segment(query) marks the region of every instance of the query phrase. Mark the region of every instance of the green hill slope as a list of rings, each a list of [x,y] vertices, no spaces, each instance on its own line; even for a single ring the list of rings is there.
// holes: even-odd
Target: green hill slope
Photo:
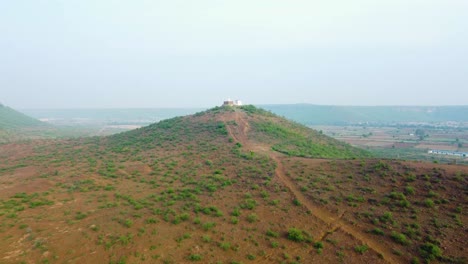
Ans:
[[[317,131],[266,111],[252,106],[246,106],[241,108],[248,113],[252,118],[251,123],[253,130],[253,137],[259,141],[269,143],[273,150],[292,156],[316,158],[348,158],[367,157],[370,155],[366,151],[359,149],[340,141],[336,140]]]
[[[227,139],[234,141],[233,135],[230,135],[229,131],[239,131],[247,141],[238,143],[254,145],[263,145],[267,148],[292,156],[319,158],[353,158],[370,156],[367,152],[344,143],[322,134],[314,130],[253,106],[244,106],[240,108],[218,107],[189,116],[170,119],[145,127],[136,130],[115,135],[109,138],[111,148],[119,152],[142,150],[158,147],[164,147],[168,149],[174,149],[189,142],[209,142],[218,139]]]
[[[5,187],[0,192],[0,235],[0,257],[4,263],[53,263],[57,261],[79,263],[295,263],[421,263],[425,262],[466,263],[464,251],[466,212],[468,208],[464,194],[468,173],[466,166],[370,159],[348,160],[302,158],[293,156],[352,158],[366,153],[261,109],[246,105],[240,108],[217,107],[194,115],[170,119],[139,129],[111,136],[60,140],[44,140],[0,145],[0,185]]]
[[[18,129],[23,128],[38,127],[46,125],[42,122],[26,115],[19,112],[1,104],[0,105],[0,129]]]
[[[15,142],[32,139],[55,138],[59,134],[55,128],[45,123],[28,116],[15,110],[11,108],[0,104],[0,144]]]

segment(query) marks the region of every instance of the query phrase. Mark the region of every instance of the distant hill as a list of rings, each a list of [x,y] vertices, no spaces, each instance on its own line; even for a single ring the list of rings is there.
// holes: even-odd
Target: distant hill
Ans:
[[[196,108],[132,108],[128,109],[124,108],[117,108],[113,109],[24,109],[21,111],[30,116],[39,119],[48,119],[48,122],[56,125],[79,125],[108,124],[128,124],[147,125],[178,116],[182,116],[195,113],[206,109]]]
[[[42,122],[26,115],[15,110],[9,107],[0,104],[0,129],[14,129],[27,128],[44,126],[46,125]]]
[[[333,106],[302,104],[292,104],[290,105],[263,105],[262,107],[275,113],[307,125],[340,125],[362,123],[378,123],[383,124],[419,122],[436,123],[453,121],[456,122],[468,122],[468,106]]]
[[[70,130],[67,134],[48,124],[40,121],[24,114],[9,107],[0,104],[0,144],[15,142],[33,139],[37,139],[56,138],[60,136],[72,135],[76,129]]]
[[[468,106],[334,106],[303,104],[290,104],[288,105],[258,105],[260,107],[287,118],[306,125],[344,125],[366,123],[374,124],[419,123],[443,123],[451,121],[468,123]],[[198,108],[143,108],[141,109],[22,109],[22,112],[32,117],[39,119],[49,119],[48,123],[61,126],[90,125],[146,125],[170,118],[192,114],[206,109]]]

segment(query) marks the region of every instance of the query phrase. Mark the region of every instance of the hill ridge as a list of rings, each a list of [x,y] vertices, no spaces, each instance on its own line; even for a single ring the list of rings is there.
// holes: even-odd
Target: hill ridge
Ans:
[[[310,211],[312,215],[324,222],[329,227],[325,230],[324,230],[318,241],[322,241],[326,238],[327,234],[332,233],[339,229],[343,231],[356,239],[360,240],[363,244],[367,244],[370,248],[378,253],[383,259],[389,263],[401,263],[402,261],[393,256],[394,254],[386,247],[381,245],[367,233],[363,232],[358,229],[353,227],[342,220],[344,213],[339,216],[334,215],[323,208],[315,205],[305,197],[288,176],[286,175],[284,166],[282,164],[282,160],[285,156],[283,153],[276,152],[264,145],[250,141],[248,135],[250,128],[250,126],[245,117],[245,113],[241,114],[239,111],[233,112],[233,117],[239,128],[235,132],[232,125],[227,126],[227,129],[230,136],[247,148],[266,155],[276,163],[275,175],[290,191],[293,196]]]
[[[369,153],[339,141],[306,127],[262,109],[248,105],[240,107],[217,107],[191,115],[169,119],[131,131],[109,136],[110,141],[117,145],[129,147],[140,146],[145,149],[157,145],[156,141],[163,142],[174,140],[193,140],[193,137],[199,137],[211,132],[211,136],[220,136],[225,138],[228,134],[225,127],[232,126],[251,131],[249,140],[262,143],[263,147],[269,146],[276,151],[292,156],[316,158],[342,158],[346,159],[362,157],[368,157]],[[246,131],[242,131],[241,135],[247,136]],[[242,140],[247,143],[247,137]]]

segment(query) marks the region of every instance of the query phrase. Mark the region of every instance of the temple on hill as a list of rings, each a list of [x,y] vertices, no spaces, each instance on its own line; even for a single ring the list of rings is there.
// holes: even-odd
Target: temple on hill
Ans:
[[[223,106],[242,106],[242,102],[239,100],[235,100],[227,99],[227,100],[223,102]]]

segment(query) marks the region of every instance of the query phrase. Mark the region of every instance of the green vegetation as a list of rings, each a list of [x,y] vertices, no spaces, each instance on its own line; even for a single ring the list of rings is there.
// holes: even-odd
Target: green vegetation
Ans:
[[[394,241],[400,244],[405,245],[409,244],[409,242],[407,238],[404,234],[396,233],[397,232],[392,232],[391,236]]]
[[[292,156],[319,158],[348,158],[367,157],[370,155],[365,151],[360,149],[354,148],[347,144],[326,136],[316,131],[301,125],[270,114],[268,118],[260,118],[252,123],[258,139],[272,144],[272,149],[279,152]]]
[[[25,140],[33,138],[53,138],[57,136],[57,131],[47,124],[7,107],[0,104],[0,143],[6,143]]]
[[[442,251],[438,246],[431,243],[426,243],[422,245],[421,244],[420,250],[422,257],[428,262],[436,259],[442,256]]]
[[[266,235],[270,237],[277,238],[279,237],[279,233],[275,232],[271,230],[267,230]]]
[[[384,231],[383,231],[379,228],[375,228],[371,230],[371,234],[372,233],[376,235],[380,235],[383,236],[385,234]]]
[[[192,254],[188,256],[188,260],[193,261],[201,261],[203,259],[201,255],[197,254]]]
[[[292,241],[297,242],[311,242],[312,240],[311,236],[309,234],[302,230],[295,228],[292,228],[288,229],[288,234],[287,238]]]
[[[355,252],[360,253],[358,254],[363,254],[368,251],[368,246],[366,245],[359,245],[361,246],[357,246],[354,248]]]
[[[425,199],[424,201],[424,205],[427,207],[432,208],[436,205],[435,204],[433,200],[428,198],[429,199]]]
[[[108,137],[26,143],[17,144],[11,149],[1,149],[0,179],[4,189],[0,193],[0,233],[5,234],[0,242],[0,253],[22,250],[17,262],[84,260],[80,256],[93,260],[104,257],[111,263],[132,263],[155,262],[167,263],[204,262],[240,263],[271,260],[280,263],[344,262],[348,256],[360,261],[374,262],[379,257],[375,254],[358,255],[373,249],[365,245],[357,245],[353,235],[347,235],[345,230],[353,229],[370,244],[380,243],[394,253],[395,262],[438,260],[453,263],[459,261],[466,207],[462,196],[467,178],[465,168],[430,164],[416,164],[395,160],[364,159],[348,160],[320,160],[281,155],[270,151],[267,146],[297,143],[297,138],[289,139],[289,132],[310,139],[313,144],[335,144],[327,138],[289,122],[261,109],[248,106],[244,108],[218,108],[189,117],[175,118],[133,131]],[[256,130],[254,123],[270,121],[285,129],[285,138],[278,132],[276,136]],[[322,204],[338,223],[320,222],[313,207]],[[454,246],[443,257],[439,247],[446,246],[449,238]],[[65,238],[70,238],[66,250],[59,247]],[[425,206],[425,199],[432,199],[435,208]],[[97,254],[85,254],[84,248],[92,248]]]
[[[319,134],[307,136],[287,130],[273,123],[257,123],[255,128],[260,131],[266,133],[275,138],[286,141],[275,144],[272,148],[276,151],[292,156],[318,158],[353,158],[361,156],[367,156],[366,152],[356,149],[355,149],[350,146],[338,141],[334,142],[337,144],[329,144],[320,142],[320,136]],[[327,139],[328,141],[332,141],[332,139]]]
[[[7,107],[0,104],[0,129],[15,129],[26,128],[46,126],[46,124],[26,115]]]
[[[247,221],[250,223],[253,223],[258,221],[258,217],[255,213],[251,213],[253,214],[249,214],[247,217]]]

